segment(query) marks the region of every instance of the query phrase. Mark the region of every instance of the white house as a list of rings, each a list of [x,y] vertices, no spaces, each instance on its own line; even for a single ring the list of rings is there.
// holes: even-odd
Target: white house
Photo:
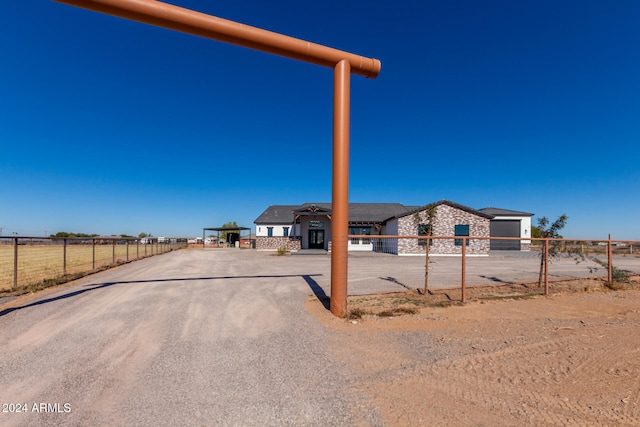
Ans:
[[[432,227],[433,236],[477,236],[482,237],[512,235],[517,223],[519,235],[512,237],[524,237],[530,235],[531,214],[492,208],[478,210],[446,200],[441,200],[430,205],[434,208],[433,224],[427,224],[426,206],[406,206],[399,203],[349,203],[349,234],[353,236],[349,240],[349,251],[383,251],[401,255],[424,254],[424,241],[417,239],[396,240],[376,239],[375,236],[393,236],[402,235],[413,236],[424,234],[426,227]],[[254,222],[256,226],[256,250],[277,250],[282,248],[292,251],[304,249],[314,249],[331,250],[332,223],[332,203],[304,203],[300,205],[271,205]],[[488,240],[475,239],[467,242],[468,254],[488,254],[489,249],[512,249],[516,246],[510,240],[505,244],[490,245]],[[436,254],[457,254],[461,252],[460,241],[451,239],[434,239],[430,246],[430,252]],[[528,250],[531,241],[527,241],[517,249]],[[497,226],[492,224],[497,219]]]

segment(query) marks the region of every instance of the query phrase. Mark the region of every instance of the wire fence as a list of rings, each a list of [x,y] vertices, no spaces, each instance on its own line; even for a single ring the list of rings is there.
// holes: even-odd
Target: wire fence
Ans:
[[[595,279],[612,283],[640,274],[640,241],[624,240],[593,240],[522,238],[499,238],[456,236],[378,236],[365,238],[353,235],[349,237],[352,249],[349,253],[349,295],[362,295],[412,290],[421,293],[447,293],[449,299],[465,302],[470,293],[477,293],[480,287],[491,288],[494,294],[549,294],[551,286],[560,289],[557,283],[570,281],[576,287],[583,289],[588,285],[587,281]],[[528,250],[490,250],[493,241],[510,241]],[[361,250],[353,250],[355,243],[364,246]]]
[[[165,238],[143,239],[112,237],[84,238],[20,237],[0,237],[0,290],[12,290],[37,286],[47,281],[62,281],[123,263],[171,251],[187,245],[187,239],[173,239]]]

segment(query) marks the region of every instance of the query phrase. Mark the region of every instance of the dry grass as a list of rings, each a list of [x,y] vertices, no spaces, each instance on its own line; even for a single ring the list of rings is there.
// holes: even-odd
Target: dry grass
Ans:
[[[55,279],[65,275],[64,262],[64,249],[62,245],[18,245],[18,277],[17,288],[25,288],[49,280]],[[148,256],[152,254],[151,246],[141,245],[114,245],[95,245],[95,269],[99,269],[111,264],[116,264]],[[66,275],[73,275],[93,271],[93,252],[92,245],[67,245]],[[14,277],[14,247],[10,245],[0,245],[0,291],[12,289]]]

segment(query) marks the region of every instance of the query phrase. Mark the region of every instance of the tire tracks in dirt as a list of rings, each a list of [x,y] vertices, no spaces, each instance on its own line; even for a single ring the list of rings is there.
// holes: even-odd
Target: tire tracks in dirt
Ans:
[[[485,425],[508,426],[531,425],[599,425],[640,426],[640,336],[636,332],[640,326],[640,316],[637,309],[627,309],[640,303],[640,292],[622,294],[599,294],[561,297],[536,301],[494,302],[487,307],[471,306],[431,311],[420,320],[366,318],[357,325],[331,323],[335,330],[333,358],[350,369],[354,386],[370,395],[388,425]]]

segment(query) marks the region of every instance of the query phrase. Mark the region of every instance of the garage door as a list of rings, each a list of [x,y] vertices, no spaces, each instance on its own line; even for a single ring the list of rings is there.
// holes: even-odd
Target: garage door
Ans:
[[[490,237],[520,237],[520,220],[492,220],[490,223]],[[520,241],[514,240],[491,240],[490,249],[493,250],[520,250]]]

